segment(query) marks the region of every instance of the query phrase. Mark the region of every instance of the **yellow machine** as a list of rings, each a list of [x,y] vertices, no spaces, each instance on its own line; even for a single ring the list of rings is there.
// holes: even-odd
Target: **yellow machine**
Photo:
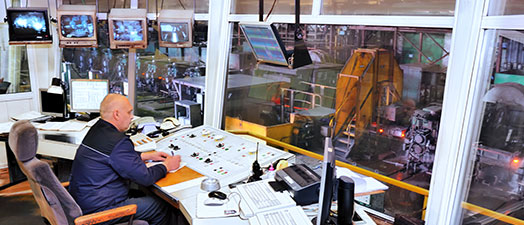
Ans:
[[[334,134],[340,138],[338,139],[348,145],[345,151],[345,158],[354,144],[354,140],[359,138],[364,130],[369,129],[370,125],[380,124],[380,119],[377,112],[378,107],[389,105],[401,99],[401,95],[403,78],[403,74],[391,51],[384,49],[356,49],[353,53],[339,75],[336,90],[336,109],[334,121]]]

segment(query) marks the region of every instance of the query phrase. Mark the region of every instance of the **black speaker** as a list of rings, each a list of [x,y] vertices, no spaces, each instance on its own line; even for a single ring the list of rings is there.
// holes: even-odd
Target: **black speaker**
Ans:
[[[351,178],[346,176],[341,176],[338,181],[338,210],[337,225],[351,225],[354,212],[354,203],[355,183]]]

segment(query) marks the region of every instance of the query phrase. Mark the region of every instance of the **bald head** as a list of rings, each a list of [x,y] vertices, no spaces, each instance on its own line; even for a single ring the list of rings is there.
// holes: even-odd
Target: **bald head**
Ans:
[[[114,125],[118,130],[123,131],[127,129],[132,118],[132,107],[129,101],[125,96],[118,94],[108,94],[103,100],[100,106],[100,110],[101,118],[106,121]]]

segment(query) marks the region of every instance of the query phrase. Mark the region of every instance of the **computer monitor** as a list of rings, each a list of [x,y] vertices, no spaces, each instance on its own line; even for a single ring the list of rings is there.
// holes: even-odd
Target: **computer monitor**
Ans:
[[[64,117],[66,114],[66,106],[65,95],[64,93],[60,94],[49,93],[48,94],[47,89],[39,89],[40,93],[41,112],[43,115],[47,115],[57,117]]]
[[[332,142],[330,137],[326,137],[325,141],[324,156],[323,162],[322,164],[323,168],[321,176],[321,180],[319,198],[319,209],[315,225],[327,225],[332,218],[330,218],[330,213],[331,203],[335,192],[336,182],[336,170],[335,159],[336,161],[335,151],[333,147]]]
[[[109,29],[109,33],[110,49],[119,49],[128,48],[143,49],[147,47],[147,36],[148,32],[147,19],[147,14],[146,9],[121,9],[113,8],[109,14],[108,19]]]
[[[72,79],[70,86],[70,95],[71,112],[100,112],[100,104],[105,97],[109,92],[109,84],[108,80],[96,79]]]
[[[160,11],[158,19],[158,33],[159,45],[160,47],[187,48],[192,47],[193,40],[193,36],[192,32],[193,28],[193,16],[194,14],[192,10],[172,10],[166,9]]]
[[[275,26],[271,24],[267,23],[241,23],[240,27],[244,34],[248,42],[251,47],[256,58],[260,62],[269,63],[286,66],[289,66],[288,57],[285,47]]]
[[[57,11],[59,43],[60,47],[97,47],[97,28],[96,5],[61,5]]]
[[[8,8],[6,12],[9,34],[9,44],[13,45],[22,44],[48,44],[52,43],[52,37],[51,35],[47,8]]]

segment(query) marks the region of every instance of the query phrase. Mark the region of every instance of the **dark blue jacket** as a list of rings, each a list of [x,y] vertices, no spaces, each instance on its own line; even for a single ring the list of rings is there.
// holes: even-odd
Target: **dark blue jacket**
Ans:
[[[165,176],[167,172],[166,167],[161,164],[147,168],[140,157],[140,153],[134,151],[134,147],[129,137],[118,131],[112,124],[100,119],[89,131],[79,147],[76,153],[72,169],[69,190],[72,196],[80,206],[84,214],[106,210],[128,198],[129,180],[144,186],[149,186]]]

